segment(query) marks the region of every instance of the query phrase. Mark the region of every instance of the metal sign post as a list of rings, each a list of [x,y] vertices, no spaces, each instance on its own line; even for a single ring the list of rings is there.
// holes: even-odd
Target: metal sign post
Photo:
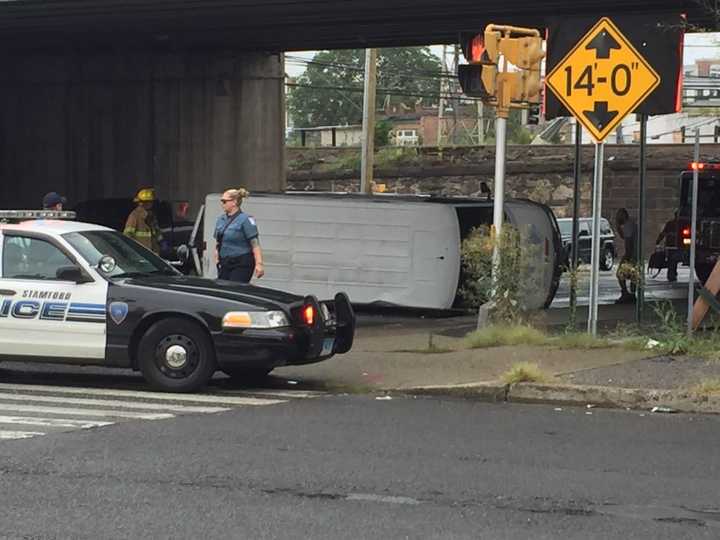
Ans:
[[[636,247],[637,251],[636,258],[640,270],[638,278],[636,306],[636,321],[639,326],[642,322],[644,308],[645,290],[645,282],[644,235],[644,228],[646,212],[646,189],[645,185],[646,175],[646,150],[647,128],[647,114],[640,114],[640,154],[639,199],[639,211],[638,220],[637,243]]]
[[[579,121],[575,122],[575,149],[574,172],[573,203],[572,237],[571,244],[571,249],[570,272],[572,272],[570,294],[570,323],[573,329],[575,328],[576,320],[577,288],[577,274],[579,249],[578,234],[579,236],[580,193],[581,159],[582,133],[582,127]]]
[[[588,313],[588,332],[594,336],[597,334],[598,302],[599,276],[600,246],[600,223],[602,208],[602,194],[604,151],[604,142],[597,142],[595,148],[594,176],[593,189],[593,205],[592,238],[590,293],[590,303]]]
[[[692,206],[691,217],[691,238],[690,251],[688,289],[688,302],[687,331],[689,337],[692,333],[693,327],[694,281],[694,273],[696,254],[697,203],[698,191],[699,173],[697,165],[693,167],[692,197],[691,202]],[[699,128],[695,128],[694,161],[695,165],[699,162],[700,138]]]
[[[507,119],[498,115],[496,119],[496,144],[495,167],[494,188],[493,195],[494,199],[493,214],[493,224],[496,235],[500,235],[504,217],[504,185],[505,171],[506,133]]]

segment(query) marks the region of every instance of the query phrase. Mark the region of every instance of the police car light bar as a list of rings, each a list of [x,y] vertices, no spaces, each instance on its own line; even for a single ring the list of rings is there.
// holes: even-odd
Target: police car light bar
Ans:
[[[40,219],[66,219],[71,220],[76,218],[76,213],[72,211],[40,210],[0,210],[0,220],[9,221]]]

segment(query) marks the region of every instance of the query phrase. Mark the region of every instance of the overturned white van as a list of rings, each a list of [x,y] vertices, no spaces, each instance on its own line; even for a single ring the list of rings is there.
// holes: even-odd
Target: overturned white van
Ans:
[[[243,211],[253,216],[258,223],[266,273],[262,279],[252,281],[257,285],[321,297],[330,297],[339,291],[345,291],[355,304],[382,304],[422,308],[449,309],[458,305],[461,280],[461,242],[473,228],[492,222],[492,201],[469,198],[448,198],[384,195],[365,196],[356,194],[291,192],[280,194],[254,193],[243,202]],[[555,217],[548,207],[531,201],[510,199],[505,202],[506,220],[520,229],[531,231],[525,240],[538,244],[535,282],[538,286],[527,300],[528,307],[536,308],[548,306],[555,295],[561,270],[561,240]],[[206,196],[203,235],[202,273],[207,277],[216,277],[214,225],[221,211],[220,193]]]

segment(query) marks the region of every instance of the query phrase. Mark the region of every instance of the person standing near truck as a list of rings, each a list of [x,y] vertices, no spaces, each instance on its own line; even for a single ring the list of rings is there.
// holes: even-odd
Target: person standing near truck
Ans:
[[[135,240],[155,253],[160,255],[160,249],[163,238],[157,219],[153,211],[153,204],[155,200],[155,191],[151,188],[143,188],[138,191],[134,199],[137,206],[130,214],[127,219],[123,232],[127,236]]]
[[[224,212],[217,220],[214,233],[216,244],[216,255],[215,259],[218,266],[218,278],[243,283],[249,283],[254,274],[258,279],[264,275],[263,256],[259,241],[259,233],[254,218],[241,211],[242,200],[249,196],[249,192],[243,188],[226,190],[222,195],[220,201]]]
[[[665,245],[665,253],[667,268],[667,281],[672,282],[677,281],[677,268],[679,261],[674,251],[667,248],[673,248],[677,245],[678,219],[678,213],[676,210],[672,219],[666,222],[662,230],[659,234],[656,240],[656,252],[659,248],[660,244],[664,241]]]
[[[621,208],[617,211],[616,218],[616,224],[619,236],[624,240],[624,253],[622,257],[616,274],[621,290],[621,296],[616,300],[615,304],[628,303],[634,303],[636,299],[635,295],[639,278],[639,274],[637,266],[637,225],[625,208]],[[630,283],[629,291],[627,284],[628,280]]]

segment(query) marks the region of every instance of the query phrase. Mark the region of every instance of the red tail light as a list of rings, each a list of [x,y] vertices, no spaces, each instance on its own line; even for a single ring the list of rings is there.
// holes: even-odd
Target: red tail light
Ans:
[[[691,162],[689,168],[692,170],[705,170],[707,169],[716,170],[720,169],[720,163],[693,162]]]
[[[312,305],[308,305],[303,308],[302,312],[302,316],[303,322],[309,326],[311,326],[314,324],[315,314],[315,310]]]

